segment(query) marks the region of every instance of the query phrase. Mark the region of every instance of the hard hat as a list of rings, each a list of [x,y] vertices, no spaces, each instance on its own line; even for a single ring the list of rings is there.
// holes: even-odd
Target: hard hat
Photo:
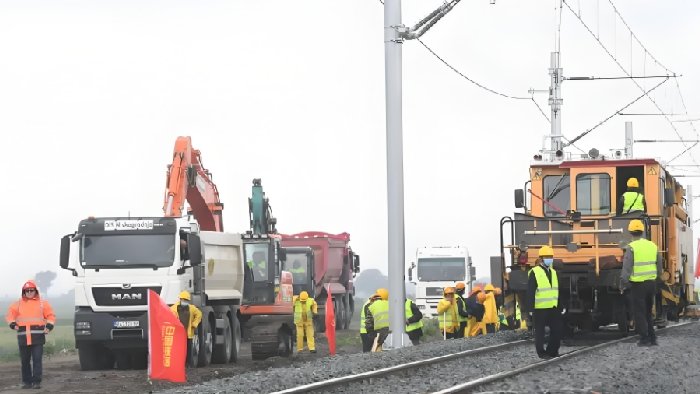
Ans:
[[[299,295],[300,302],[301,301],[306,301],[309,297],[307,292],[305,291],[301,291]]]
[[[627,187],[639,187],[639,183],[637,179],[637,178],[632,177],[627,180]]]
[[[465,289],[466,286],[465,285],[463,282],[458,282],[460,283],[457,283],[455,287],[457,291],[458,290],[462,290]]]
[[[381,288],[377,290],[376,294],[383,300],[388,300],[389,296],[389,293],[387,289],[385,288]]]
[[[475,286],[474,286],[470,294],[471,295],[475,294],[482,291],[482,290],[481,286],[477,286],[479,285]]]
[[[641,220],[635,219],[636,220],[631,220],[628,226],[628,230],[631,232],[643,232],[644,230],[644,225]]]
[[[484,291],[495,291],[495,287],[490,283],[488,284],[484,287]]]
[[[539,257],[547,256],[550,257],[554,256],[554,252],[552,248],[546,244],[539,249]]]
[[[455,293],[455,289],[452,287],[446,287],[444,290],[444,295],[450,294],[454,294]]]
[[[184,290],[179,294],[179,298],[182,299],[186,300],[191,301],[191,297],[190,293],[186,290]]]

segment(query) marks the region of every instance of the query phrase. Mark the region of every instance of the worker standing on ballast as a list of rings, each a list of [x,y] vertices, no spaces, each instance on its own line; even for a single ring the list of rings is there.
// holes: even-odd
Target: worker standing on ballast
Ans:
[[[187,336],[185,364],[187,366],[189,359],[189,363],[192,367],[196,366],[196,360],[190,360],[192,353],[193,339],[196,334],[196,330],[202,319],[202,313],[199,308],[191,303],[191,295],[188,291],[184,290],[179,294],[179,301],[171,306],[171,310],[185,328]]]
[[[375,292],[379,297],[366,307],[365,316],[367,327],[367,332],[371,331],[375,333],[372,348],[372,352],[379,352],[383,350],[383,344],[389,333],[389,304],[388,300],[389,296],[388,290],[384,288],[380,288]]]
[[[300,353],[304,350],[304,339],[305,336],[310,353],[316,353],[315,346],[314,329],[313,322],[313,317],[318,314],[317,305],[314,299],[309,297],[308,292],[304,291],[301,291],[298,297],[294,297],[294,319],[297,335],[297,352]]]
[[[643,237],[645,227],[641,220],[634,220],[630,222],[628,229],[633,239],[628,245],[624,254],[621,278],[623,286],[631,288],[636,331],[640,335],[639,346],[650,346],[657,345],[656,336],[654,330],[654,322],[652,311],[655,299],[657,282],[661,277],[663,267],[661,256],[655,243]]]
[[[457,306],[457,317],[459,324],[459,328],[456,333],[455,338],[462,338],[466,336],[466,329],[469,316],[467,305],[466,301],[464,297],[465,287],[467,286],[462,282],[458,282],[455,287],[455,298]]]
[[[467,299],[466,298],[467,311],[469,315],[467,322],[466,335],[469,337],[474,337],[482,334],[482,320],[485,310],[483,304],[478,302],[478,296],[483,289],[479,286],[475,286]]]
[[[562,329],[562,314],[566,312],[560,308],[560,294],[557,274],[553,267],[553,249],[545,244],[539,251],[538,265],[529,271],[528,288],[527,298],[530,304],[530,313],[534,320],[535,336],[535,345],[537,354],[540,358],[547,359],[559,356],[559,351]],[[545,329],[547,325],[550,329],[549,339],[546,348],[544,347]]]
[[[423,315],[415,303],[410,299],[406,297],[405,304],[405,315],[406,321],[405,323],[406,327],[405,329],[413,345],[416,346],[419,344],[420,338],[423,334],[422,329],[423,325],[422,321]]]
[[[437,311],[440,330],[443,334],[444,339],[455,339],[459,328],[459,323],[457,315],[457,307],[455,299],[455,289],[452,287],[445,287],[443,294],[444,298],[440,300],[437,306]]]
[[[484,330],[484,334],[489,333],[495,333],[498,323],[499,323],[498,312],[496,304],[495,296],[501,294],[500,288],[496,288],[490,283],[484,287],[484,291],[478,295],[479,302],[484,305],[484,314],[482,320],[482,329]]]
[[[376,334],[372,328],[368,328],[367,314],[370,314],[369,310],[369,306],[376,300],[381,299],[381,296],[375,293],[368,299],[362,307],[360,315],[360,336],[362,341],[363,351],[364,353],[372,351],[372,346],[374,342],[374,338]]]

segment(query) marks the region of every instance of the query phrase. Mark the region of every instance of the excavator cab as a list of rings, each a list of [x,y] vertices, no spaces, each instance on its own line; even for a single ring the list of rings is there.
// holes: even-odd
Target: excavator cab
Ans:
[[[280,264],[280,250],[279,241],[274,238],[270,237],[266,234],[254,235],[249,232],[243,235],[245,264],[244,297],[244,303],[250,305],[255,305],[274,304],[279,288]]]
[[[310,297],[315,297],[315,284],[313,281],[315,266],[313,249],[309,247],[286,247],[286,260],[283,264],[283,271],[291,272],[293,280],[293,293],[297,295],[306,290]]]

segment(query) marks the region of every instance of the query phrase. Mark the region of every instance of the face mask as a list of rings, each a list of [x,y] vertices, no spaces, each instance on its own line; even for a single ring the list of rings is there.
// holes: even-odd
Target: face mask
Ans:
[[[183,300],[181,300],[180,304],[184,306],[185,306],[189,305],[189,301]]]
[[[553,263],[553,258],[543,258],[543,262],[545,266],[550,267]]]

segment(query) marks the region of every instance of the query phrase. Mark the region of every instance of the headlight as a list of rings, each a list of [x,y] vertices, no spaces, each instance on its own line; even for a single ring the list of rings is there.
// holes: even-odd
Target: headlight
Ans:
[[[78,330],[83,330],[88,329],[88,331],[91,327],[91,323],[90,322],[80,321],[75,323],[75,329]]]

